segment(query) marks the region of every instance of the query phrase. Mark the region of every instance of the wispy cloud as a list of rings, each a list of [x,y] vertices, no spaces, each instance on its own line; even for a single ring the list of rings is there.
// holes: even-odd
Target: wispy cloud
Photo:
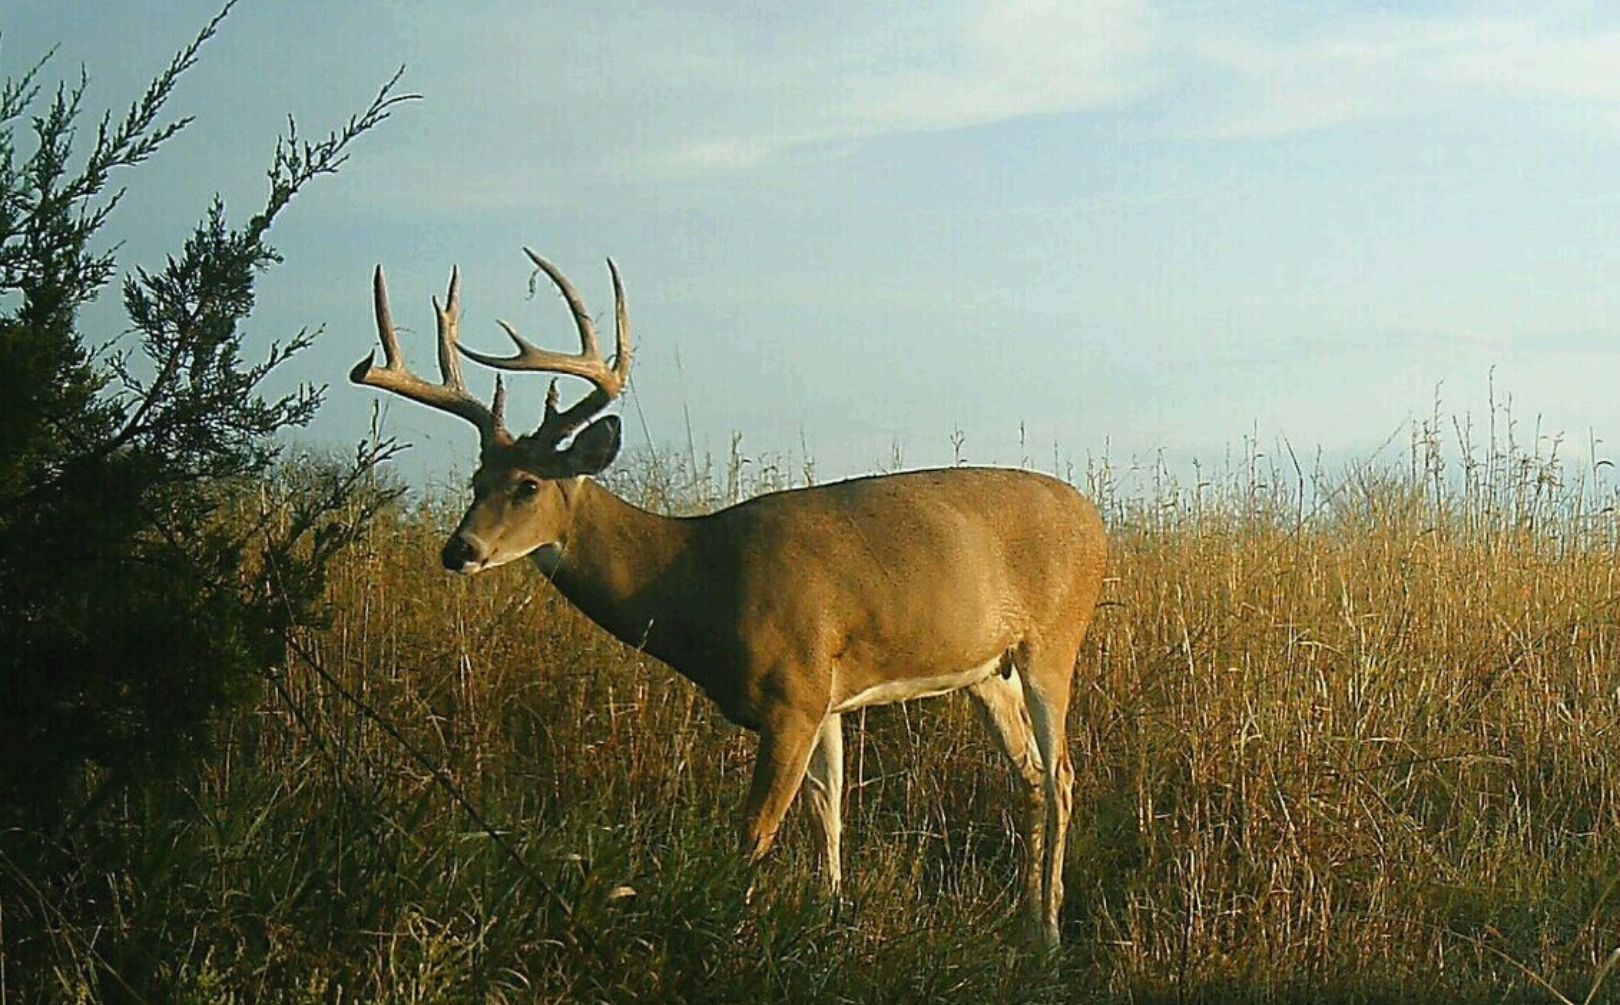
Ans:
[[[768,15],[744,9],[693,9],[651,5],[608,12],[573,6],[541,10],[529,4],[500,4],[452,17],[437,9],[401,9],[399,36],[441,40],[442,46],[412,58],[412,82],[448,111],[433,126],[452,158],[462,145],[509,149],[516,159],[543,150],[545,163],[572,162],[585,171],[651,176],[746,169],[800,148],[848,149],[839,145],[886,135],[965,128],[1026,117],[1095,109],[1131,99],[1150,87],[1158,72],[1147,62],[1158,30],[1147,0],[1096,0],[1081,5],[1056,0],[972,1],[905,8],[851,3],[806,6]],[[503,136],[473,135],[493,121],[506,124]],[[477,71],[467,72],[467,57],[448,58],[446,52],[476,52]]]
[[[622,9],[499,3],[465,15],[427,6],[397,8],[397,36],[434,41],[423,53],[409,55],[412,85],[426,92],[441,161],[431,173],[478,180],[428,199],[476,207],[487,190],[511,206],[529,191],[570,191],[570,184],[618,180],[640,182],[746,173],[778,161],[843,155],[878,137],[986,126],[1025,118],[1129,110],[1121,128],[1134,135],[1231,139],[1284,135],[1384,117],[1434,116],[1514,102],[1556,104],[1560,113],[1589,112],[1595,121],[1620,123],[1620,29],[1551,10],[1502,16],[1349,12],[1306,18],[1283,7],[1248,12],[1138,1],[960,0],[905,9],[854,3],[807,5],[776,12],[651,4]]]
[[[757,75],[776,83],[769,93],[777,103],[762,120],[753,104],[761,96],[744,84],[719,105],[701,137],[675,147],[664,162],[672,167],[746,167],[790,148],[905,133],[959,129],[1027,117],[1093,109],[1119,103],[1143,92],[1155,75],[1144,59],[1152,49],[1154,19],[1143,0],[1118,0],[1080,5],[1053,0],[1018,0],[1012,3],[970,3],[954,9],[938,7],[898,16],[889,11],[850,20],[815,41],[816,52],[782,51],[758,64],[741,54],[732,69],[740,82]]]
[[[1285,134],[1380,117],[1442,114],[1494,102],[1555,101],[1608,118],[1620,111],[1620,31],[1565,17],[1548,8],[1539,16],[1494,17],[1465,14],[1425,15],[1349,15],[1312,24],[1308,29],[1231,18],[1186,29],[1166,45],[1182,53],[1183,77],[1204,78],[1208,86],[1199,97],[1168,111],[1175,132],[1213,138],[1236,138]]]

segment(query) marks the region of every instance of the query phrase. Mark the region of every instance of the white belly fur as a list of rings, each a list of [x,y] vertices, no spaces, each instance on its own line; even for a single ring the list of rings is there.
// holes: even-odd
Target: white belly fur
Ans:
[[[883,682],[845,698],[832,708],[831,712],[842,713],[865,707],[899,702],[944,694],[980,682],[1000,671],[1002,660],[999,656],[985,664],[968,670],[949,674],[913,677]]]

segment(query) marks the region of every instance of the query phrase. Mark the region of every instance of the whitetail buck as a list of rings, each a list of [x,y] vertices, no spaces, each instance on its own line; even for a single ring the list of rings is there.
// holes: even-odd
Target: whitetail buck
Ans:
[[[632,360],[629,318],[618,271],[609,260],[616,310],[616,352],[611,362],[602,356],[591,317],[575,288],[557,268],[529,250],[529,258],[558,286],[574,318],[582,348],[576,355],[542,350],[499,321],[518,351],[506,359],[473,352],[458,345],[459,277],[453,270],[446,303],[436,300],[440,384],[417,378],[403,363],[380,266],[374,280],[376,321],[386,360],[379,368],[370,356],[352,369],[352,379],[461,416],[478,427],[482,445],[472,504],[442,550],[445,567],[471,574],[528,556],[572,604],[622,642],[657,657],[703,689],[729,719],[761,737],[741,830],[744,849],[754,861],[767,853],[804,778],[823,847],[827,883],[840,884],[840,814],[843,785],[842,712],[964,689],[1028,793],[1026,894],[1031,920],[1048,945],[1056,945],[1073,774],[1064,733],[1076,657],[1101,589],[1107,545],[1095,507],[1066,483],[1026,471],[962,468],[892,474],[764,495],[709,515],[682,519],[654,515],[623,501],[590,479],[613,460],[620,446],[620,419],[596,414],[624,391]],[[540,427],[518,438],[504,427],[501,380],[488,407],[468,393],[457,352],[492,368],[578,376],[595,385],[587,398],[560,410],[553,378]]]

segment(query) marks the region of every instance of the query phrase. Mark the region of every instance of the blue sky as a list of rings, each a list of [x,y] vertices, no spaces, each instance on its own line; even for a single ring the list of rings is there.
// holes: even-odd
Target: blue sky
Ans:
[[[273,138],[291,112],[308,134],[335,126],[402,63],[405,88],[425,95],[359,146],[348,168],[295,202],[273,236],[288,260],[264,281],[254,327],[264,341],[305,324],[327,327],[296,375],[333,386],[313,436],[342,444],[362,432],[374,394],[341,378],[370,345],[369,270],[384,263],[408,349],[431,370],[429,298],[459,262],[465,278],[465,343],[503,349],[497,315],[554,348],[573,348],[566,312],[554,296],[526,300],[526,243],[568,270],[600,313],[610,308],[604,256],[621,264],[639,336],[631,440],[683,447],[689,420],[698,448],[723,453],[737,431],[745,453],[812,454],[821,478],[873,470],[899,449],[908,467],[949,462],[957,428],[969,460],[987,463],[1140,456],[1218,459],[1246,434],[1337,457],[1365,455],[1434,405],[1484,421],[1489,374],[1525,426],[1566,433],[1577,458],[1590,438],[1620,439],[1620,20],[1596,4],[938,3],[894,13],[872,4],[583,4],[242,1],[170,105],[198,120],[153,163],[133,174],[115,225],[135,262],[176,246],[216,190],[243,215],[258,205]],[[122,105],[212,13],[213,3],[8,0],[0,15],[0,68],[14,73],[56,43],[55,74],[91,73],[90,106]],[[469,464],[476,435],[465,424],[401,401],[388,407],[389,428],[418,445],[406,469],[417,476]],[[516,384],[517,415],[535,417],[543,381]]]

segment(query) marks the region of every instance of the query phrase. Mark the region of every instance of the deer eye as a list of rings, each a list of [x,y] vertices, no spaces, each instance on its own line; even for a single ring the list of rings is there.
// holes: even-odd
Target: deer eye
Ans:
[[[537,494],[540,488],[540,484],[538,480],[530,478],[520,480],[516,488],[516,494],[521,498],[528,498]]]

